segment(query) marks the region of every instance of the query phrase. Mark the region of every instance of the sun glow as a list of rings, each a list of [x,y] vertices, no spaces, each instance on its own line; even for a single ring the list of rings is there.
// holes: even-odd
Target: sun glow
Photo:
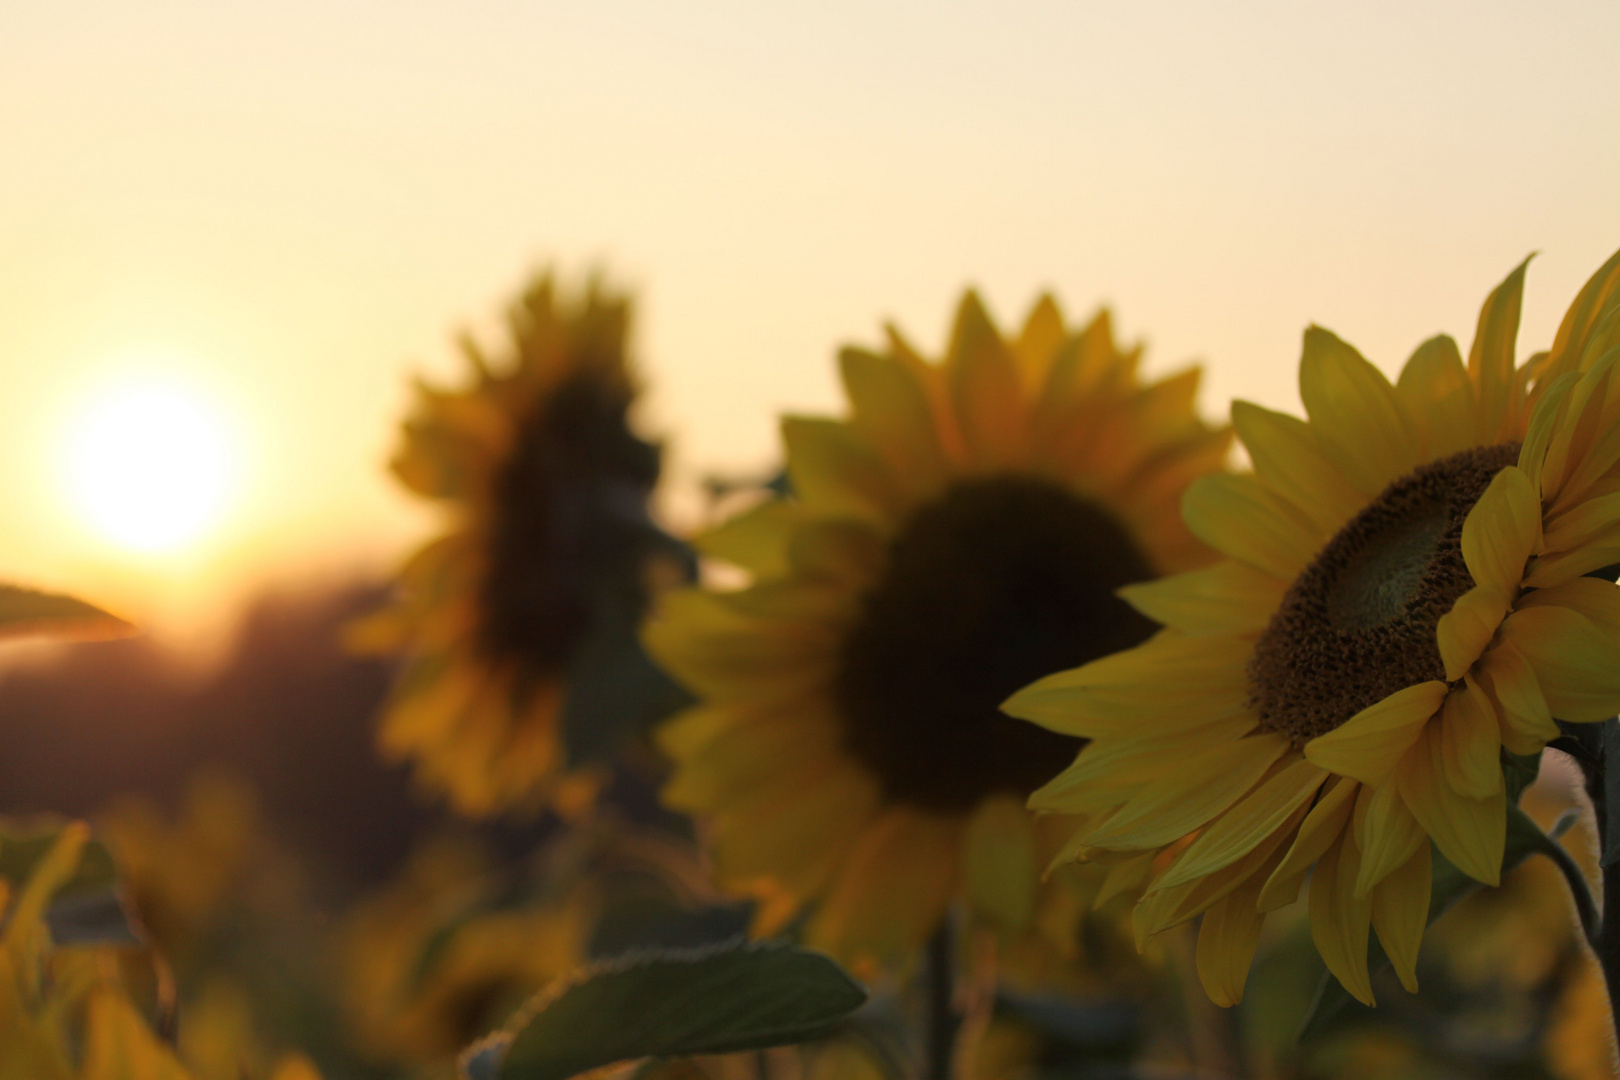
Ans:
[[[194,388],[173,380],[147,378],[120,382],[93,394],[68,425],[65,461],[70,497],[81,516],[105,538],[124,548],[144,552],[175,551],[196,540],[218,523],[233,493],[236,470],[235,444],[218,408]]]

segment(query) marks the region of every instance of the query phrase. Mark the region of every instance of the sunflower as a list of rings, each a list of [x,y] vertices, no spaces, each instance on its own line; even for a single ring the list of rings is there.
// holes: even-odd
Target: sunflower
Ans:
[[[418,551],[399,572],[397,602],[351,627],[350,644],[358,650],[403,655],[408,661],[381,723],[384,750],[415,762],[419,778],[470,817],[527,807],[589,787],[587,773],[569,768],[613,749],[612,725],[662,715],[678,703],[641,653],[634,633],[653,582],[683,575],[682,553],[649,517],[648,502],[660,472],[660,449],[633,434],[626,421],[637,390],[625,352],[629,304],[592,284],[578,304],[560,303],[550,277],[541,277],[510,311],[511,354],[493,365],[470,339],[461,344],[474,373],[470,385],[455,391],[418,384],[416,413],[407,421],[392,471],[408,488],[451,509],[451,528]]]
[[[1372,1003],[1367,957],[1370,926],[1409,990],[1431,900],[1431,848],[1479,883],[1499,883],[1507,802],[1500,752],[1533,756],[1560,733],[1554,721],[1598,722],[1620,709],[1620,589],[1586,574],[1620,561],[1620,255],[1592,277],[1565,316],[1551,351],[1514,364],[1524,264],[1487,298],[1467,363],[1450,337],[1434,337],[1413,354],[1394,385],[1344,341],[1314,326],[1305,335],[1299,382],[1308,422],[1238,401],[1232,421],[1254,464],[1253,474],[1203,477],[1189,488],[1182,511],[1191,530],[1227,557],[1210,567],[1122,590],[1125,600],[1166,628],[1138,647],[1043,679],[1012,697],[1006,710],[1054,732],[1093,740],[1070,768],[1029,799],[1035,810],[1084,817],[1060,857],[1102,860],[1146,890],[1134,913],[1139,940],[1202,913],[1197,957],[1202,983],[1218,1004],[1238,1001],[1266,914],[1296,900],[1311,868],[1308,914],[1314,940],[1329,969],[1357,999]]]
[[[711,821],[716,868],[727,888],[759,898],[756,933],[772,933],[803,911],[808,942],[862,967],[903,961],[938,926],[958,896],[997,925],[1017,930],[1063,914],[1037,894],[1046,843],[1020,804],[1074,758],[1079,741],[1008,720],[996,704],[1037,673],[1115,651],[1146,638],[1152,625],[1114,596],[1120,586],[1198,565],[1209,557],[1177,516],[1187,481],[1221,465],[1229,434],[1206,427],[1194,414],[1197,369],[1148,385],[1135,375],[1140,351],[1117,348],[1106,311],[1075,333],[1048,296],[1037,302],[1018,336],[1005,339],[971,291],[961,301],[944,361],[927,362],[891,328],[883,354],[847,348],[839,359],[852,414],[847,420],[786,417],[782,426],[791,496],[767,500],[700,539],[699,549],[747,570],[752,583],[735,591],[690,589],[667,595],[644,635],[651,653],[701,701],[661,730],[661,744],[675,764],[665,801]]]

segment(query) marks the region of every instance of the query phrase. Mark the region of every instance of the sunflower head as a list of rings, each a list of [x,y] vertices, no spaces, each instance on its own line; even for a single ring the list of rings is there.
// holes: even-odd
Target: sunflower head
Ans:
[[[406,487],[449,508],[450,530],[420,550],[400,572],[396,603],[352,628],[351,639],[358,648],[403,655],[408,664],[382,723],[384,748],[415,761],[420,777],[465,813],[476,815],[539,803],[588,783],[588,773],[568,770],[609,756],[624,736],[680,700],[640,653],[634,630],[654,585],[686,575],[688,558],[652,521],[647,503],[659,477],[660,448],[639,438],[628,424],[637,389],[625,351],[629,304],[593,282],[579,299],[564,302],[546,276],[526,291],[510,313],[508,355],[492,360],[469,337],[461,343],[473,376],[464,388],[449,390],[418,384],[418,399],[392,467]]]
[[[804,912],[811,941],[858,965],[906,958],[959,897],[1003,927],[1021,931],[1039,923],[1051,899],[1038,885],[1050,838],[1033,826],[1018,804],[1072,759],[1080,741],[1010,722],[996,708],[1006,695],[1043,669],[1080,662],[1142,641],[1153,626],[1116,596],[1118,588],[1207,558],[1176,512],[1189,480],[1220,465],[1228,435],[1202,425],[1193,410],[1197,370],[1146,385],[1136,377],[1137,351],[1117,347],[1106,312],[1082,328],[1070,328],[1050,297],[1037,302],[1019,334],[1003,335],[971,291],[962,300],[944,360],[928,362],[892,328],[884,351],[845,349],[839,360],[851,411],[845,419],[787,417],[782,425],[791,495],[762,502],[701,539],[704,551],[748,570],[753,584],[738,591],[690,590],[667,597],[645,635],[652,653],[703,702],[666,727],[662,743],[676,764],[667,801],[710,821],[719,870],[729,886],[761,897],[761,931]]]
[[[1251,474],[1208,476],[1189,487],[1183,509],[1189,528],[1227,558],[1215,565],[1124,590],[1125,599],[1165,628],[1141,646],[1041,680],[1012,698],[1008,712],[1092,742],[1071,767],[1030,799],[1037,811],[1081,817],[1061,857],[1106,862],[1142,883],[1136,921],[1140,938],[1202,914],[1198,968],[1211,997],[1225,1005],[1238,1000],[1266,913],[1296,900],[1309,871],[1312,936],[1329,967],[1350,992],[1371,1003],[1366,954],[1371,927],[1409,990],[1430,905],[1432,849],[1476,881],[1497,885],[1504,856],[1508,798],[1501,753],[1536,756],[1564,722],[1600,721],[1620,709],[1620,589],[1585,574],[1620,561],[1620,271],[1618,254],[1581,290],[1549,352],[1515,363],[1522,264],[1487,298],[1468,360],[1446,336],[1421,345],[1393,384],[1348,345],[1318,327],[1307,331],[1299,381],[1308,421],[1237,402],[1232,419],[1255,467]]]

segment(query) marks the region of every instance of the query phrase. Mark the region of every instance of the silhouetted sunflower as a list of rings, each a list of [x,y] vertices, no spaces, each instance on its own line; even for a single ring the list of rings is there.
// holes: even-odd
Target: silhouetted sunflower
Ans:
[[[1232,418],[1256,471],[1200,479],[1183,505],[1190,529],[1229,558],[1209,568],[1124,590],[1128,602],[1168,628],[1137,648],[1044,679],[1014,696],[1006,709],[1054,731],[1093,740],[1072,767],[1029,800],[1036,810],[1087,815],[1064,857],[1117,859],[1116,871],[1148,885],[1136,915],[1139,939],[1203,913],[1197,963],[1208,994],[1222,1005],[1238,1001],[1266,913],[1295,901],[1310,870],[1309,914],[1314,939],[1328,967],[1354,996],[1371,1004],[1366,948],[1371,925],[1409,990],[1431,901],[1431,844],[1470,878],[1495,886],[1503,859],[1506,810],[1501,750],[1531,756],[1560,733],[1553,721],[1602,721],[1620,709],[1620,589],[1587,575],[1620,559],[1620,254],[1586,285],[1565,317],[1551,351],[1515,366],[1523,265],[1487,298],[1467,365],[1450,337],[1436,337],[1416,350],[1394,385],[1343,341],[1316,327],[1306,332],[1299,383],[1309,422],[1238,402]]]
[[[717,866],[725,884],[763,900],[756,931],[766,934],[809,905],[808,941],[858,965],[901,960],[940,925],[948,904],[964,893],[975,912],[1014,932],[1044,920],[1039,871],[1057,846],[1038,834],[1021,802],[1072,760],[1081,742],[1008,720],[996,705],[1036,673],[1109,653],[1145,639],[1153,626],[1114,595],[1118,587],[1200,564],[1209,557],[1178,519],[1179,499],[1189,480],[1221,465],[1229,433],[1209,429],[1194,415],[1197,369],[1145,386],[1135,376],[1139,351],[1116,348],[1106,312],[1079,333],[1070,332],[1050,297],[1038,302],[1017,338],[1004,340],[972,292],[962,300],[944,363],[927,363],[893,331],[885,354],[845,349],[840,366],[853,411],[850,420],[786,418],[782,428],[792,495],[763,503],[710,533],[698,546],[748,570],[754,583],[740,591],[688,590],[667,595],[645,635],[651,652],[703,702],[663,728],[660,739],[677,770],[665,794],[670,805],[711,818]]]
[[[474,376],[465,389],[445,390],[422,384],[392,470],[413,492],[446,505],[452,516],[449,530],[416,553],[399,573],[397,602],[351,628],[350,643],[364,651],[400,654],[408,661],[381,723],[384,750],[414,761],[418,777],[468,816],[535,806],[554,796],[572,767],[609,757],[626,732],[680,704],[678,695],[641,654],[635,631],[651,588],[686,576],[686,555],[651,521],[647,503],[660,474],[660,449],[634,435],[626,420],[637,390],[625,352],[629,304],[593,284],[574,305],[559,302],[550,277],[541,277],[510,311],[511,355],[492,363],[469,339],[461,342]]]

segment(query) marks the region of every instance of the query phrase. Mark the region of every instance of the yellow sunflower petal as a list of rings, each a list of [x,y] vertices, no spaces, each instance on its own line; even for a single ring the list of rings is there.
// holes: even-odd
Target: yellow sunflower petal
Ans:
[[[1469,372],[1479,385],[1479,425],[1475,430],[1476,445],[1494,444],[1510,434],[1518,403],[1516,399],[1515,354],[1525,272],[1530,261],[1527,257],[1491,293],[1482,307],[1468,361]]]
[[[892,964],[914,953],[942,917],[958,881],[961,826],[955,822],[906,808],[891,808],[865,832],[841,868],[834,887],[817,910],[806,931],[806,943],[857,963],[858,968]]]
[[[1256,477],[1248,475],[1214,474],[1200,478],[1187,488],[1182,503],[1185,522],[1196,536],[1223,554],[1281,580],[1292,581],[1304,568],[1328,537],[1291,503],[1271,491]]]
[[[897,480],[908,488],[914,498],[924,497],[940,489],[946,480],[948,466],[927,392],[910,369],[897,360],[846,347],[839,356],[842,377],[851,406],[852,423],[856,430],[884,456]]]
[[[1620,529],[1611,529],[1587,544],[1569,551],[1540,556],[1532,560],[1524,583],[1531,588],[1546,588],[1563,584],[1590,572],[1620,563]]]
[[[1616,360],[1615,356],[1605,355],[1588,370],[1583,371],[1573,384],[1553,427],[1542,467],[1540,488],[1544,502],[1556,504],[1562,499],[1566,482],[1583,461],[1600,429]]]
[[[1584,285],[1564,316],[1549,354],[1547,378],[1578,370],[1594,327],[1620,294],[1620,252],[1615,252]]]
[[[1159,852],[1149,851],[1133,855],[1111,865],[1108,869],[1092,903],[1094,909],[1099,909],[1117,896],[1140,892],[1151,876]]]
[[[1454,790],[1444,778],[1439,726],[1431,723],[1403,761],[1396,775],[1401,797],[1446,858],[1472,878],[1493,887],[1499,884],[1501,859],[1504,850],[1506,813],[1505,790],[1485,799],[1468,799]]]
[[[1502,743],[1509,752],[1521,755],[1536,754],[1548,743],[1559,737],[1560,731],[1554,721],[1533,669],[1517,648],[1503,641],[1485,654],[1477,673],[1481,686],[1490,695],[1501,726]]]
[[[1248,452],[1257,475],[1275,491],[1305,513],[1325,535],[1333,534],[1367,502],[1323,454],[1310,425],[1298,418],[1243,401],[1233,401],[1232,424]]]
[[[1297,809],[1311,799],[1321,787],[1328,774],[1323,769],[1305,760],[1297,760],[1287,766],[1233,806],[1204,830],[1175,863],[1155,884],[1155,888],[1168,888],[1207,874],[1230,864],[1250,852],[1264,839],[1283,827]]]
[[[846,423],[826,419],[789,416],[781,421],[781,433],[787,457],[787,469],[796,496],[805,507],[825,516],[845,516],[881,523],[892,521],[899,502],[891,473],[873,448]]]
[[[1293,842],[1284,858],[1270,876],[1259,898],[1260,909],[1267,912],[1297,900],[1299,888],[1312,865],[1332,846],[1351,819],[1360,784],[1346,779],[1331,780],[1316,804],[1305,817]]]
[[[1460,794],[1470,798],[1487,798],[1501,789],[1503,783],[1500,760],[1501,737],[1499,722],[1489,698],[1472,677],[1467,677],[1463,687],[1454,690],[1448,695],[1440,717],[1440,760],[1444,777],[1449,785]]]
[[[1086,746],[1068,768],[1029,796],[1027,807],[1040,813],[1089,814],[1121,805],[1143,787],[1175,771],[1180,758],[1165,754],[1160,738],[1099,739]],[[1245,714],[1174,731],[1178,755],[1193,755],[1236,741],[1254,729],[1254,719]]]
[[[1432,877],[1430,844],[1423,842],[1402,867],[1387,876],[1373,891],[1371,917],[1379,939],[1403,986],[1410,993],[1417,993],[1416,965],[1424,929],[1427,923],[1431,899]]]
[[[1389,380],[1353,348],[1328,331],[1314,326],[1306,331],[1300,370],[1300,393],[1323,452],[1355,488],[1368,496],[1379,494],[1387,484],[1411,471],[1420,462],[1420,452],[1415,434]]]
[[[1419,846],[1427,846],[1428,838],[1400,796],[1395,783],[1386,783],[1375,787],[1363,786],[1357,798],[1353,821],[1357,847],[1363,853],[1354,891],[1358,897],[1366,896],[1376,885],[1407,862]]]
[[[875,582],[885,561],[884,539],[868,523],[852,520],[815,520],[803,524],[795,529],[787,545],[788,568],[795,576],[812,581],[836,584],[845,593],[844,606],[853,610],[860,595]]]
[[[1531,606],[1510,615],[1502,625],[1502,638],[1520,652],[1532,669],[1553,716],[1569,722],[1597,722],[1614,715],[1620,708],[1620,643],[1575,609],[1549,606]]]
[[[1201,983],[1212,1001],[1220,1007],[1230,1007],[1239,1003],[1266,916],[1257,910],[1256,901],[1264,879],[1254,876],[1206,911],[1199,929],[1196,953],[1196,964]]]
[[[1418,428],[1425,460],[1436,460],[1475,446],[1474,433],[1480,426],[1477,393],[1454,339],[1442,333],[1419,346],[1402,369],[1396,384],[1397,396]]]
[[[724,882],[743,886],[756,881],[769,881],[802,898],[817,893],[838,870],[842,861],[880,813],[881,795],[874,781],[860,770],[846,765],[785,775],[770,787],[755,787],[736,797],[714,823],[713,843],[717,876]]]
[[[1145,583],[1125,586],[1117,594],[1150,619],[1187,634],[1248,634],[1262,631],[1279,605],[1288,584],[1235,561],[1222,561],[1212,566]]]
[[[1556,493],[1554,512],[1578,507],[1594,486],[1607,477],[1612,477],[1616,464],[1620,462],[1620,426],[1609,424],[1603,426],[1589,447],[1581,455]],[[1620,384],[1611,376],[1611,389]]]
[[[1289,827],[1264,840],[1258,847],[1233,864],[1175,887],[1164,889],[1149,888],[1148,894],[1133,912],[1133,926],[1139,945],[1153,935],[1197,916],[1251,880],[1265,881],[1280,858],[1282,846],[1292,834],[1294,822]]]
[[[1526,474],[1516,467],[1510,465],[1498,472],[1465,520],[1462,537],[1462,550],[1468,570],[1478,586],[1494,587],[1510,595],[1517,589],[1524,576],[1525,565],[1541,538],[1541,505],[1539,496]]]
[[[1580,501],[1567,511],[1549,519],[1544,536],[1544,544],[1549,553],[1558,553],[1594,543],[1600,544],[1620,530],[1620,491]]]
[[[1038,870],[1033,829],[1029,814],[1015,797],[1002,796],[985,800],[973,814],[966,829],[964,841],[964,871],[969,902],[975,910],[989,917],[993,923],[1006,930],[1016,932],[1028,928],[1034,916],[1037,896]]]
[[[1032,429],[1038,446],[1049,447],[1061,442],[1064,429],[1069,428],[1075,412],[1087,395],[1116,374],[1122,359],[1114,340],[1111,316],[1104,307],[1081,332],[1064,343],[1052,360],[1035,405]]]
[[[1529,591],[1518,603],[1521,610],[1544,606],[1563,607],[1579,612],[1605,633],[1620,641],[1620,587],[1610,581],[1594,578],[1582,577],[1559,586]]]
[[[1048,293],[1043,293],[1032,307],[1018,337],[1012,344],[1013,352],[1024,375],[1026,386],[1043,387],[1051,364],[1068,335],[1062,313],[1054,297]]]
[[[822,685],[832,676],[837,634],[829,627],[794,619],[767,619],[741,614],[720,595],[688,588],[663,596],[658,615],[642,629],[647,650],[680,682],[703,696],[722,699],[754,696],[763,699],[779,699],[802,694]]]
[[[1248,694],[1245,667],[1253,644],[1239,639],[1216,637],[1181,638],[1161,637],[1136,647],[1042,679],[1013,695],[1002,707],[1008,714],[1065,734],[1090,738],[1143,733],[1142,720],[1153,718],[1157,735],[1233,715],[1244,709]]]
[[[1309,917],[1313,940],[1326,966],[1349,992],[1365,1005],[1374,1005],[1367,962],[1368,935],[1371,918],[1371,897],[1356,897],[1355,884],[1359,872],[1360,856],[1351,830],[1345,830],[1317,861],[1309,892]]]
[[[1511,606],[1512,592],[1494,586],[1482,585],[1473,588],[1458,598],[1451,610],[1441,617],[1436,628],[1437,644],[1449,682],[1457,680],[1479,659],[1500,627]]]
[[[732,710],[709,709],[681,719],[681,728],[662,745],[681,748],[680,767],[663,792],[663,799],[673,807],[693,811],[711,811],[752,790],[780,785],[784,776],[811,773],[826,769],[843,758],[840,732],[829,709],[775,712],[758,716],[734,716],[699,745],[690,738],[695,724],[707,718],[704,713],[726,713]]]
[[[1303,751],[1307,759],[1324,769],[1370,784],[1378,784],[1387,779],[1421,732],[1426,721],[1440,708],[1447,691],[1446,683],[1429,681],[1402,689],[1358,713],[1338,728],[1307,743]]]
[[[1568,372],[1559,376],[1543,388],[1532,412],[1526,435],[1521,447],[1518,465],[1539,492],[1543,489],[1542,479],[1547,457],[1553,438],[1557,434],[1571,394],[1580,377],[1574,372]]]
[[[969,450],[986,464],[1005,465],[1020,462],[1026,453],[1029,437],[1029,407],[1016,361],[975,293],[969,290],[960,304],[946,361],[946,371],[952,402]]]
[[[1265,733],[1213,749],[1185,761],[1181,770],[1144,788],[1129,801],[1088,840],[1092,845],[1117,850],[1144,849],[1170,843],[1202,826],[1242,797],[1289,748],[1286,739]]]

